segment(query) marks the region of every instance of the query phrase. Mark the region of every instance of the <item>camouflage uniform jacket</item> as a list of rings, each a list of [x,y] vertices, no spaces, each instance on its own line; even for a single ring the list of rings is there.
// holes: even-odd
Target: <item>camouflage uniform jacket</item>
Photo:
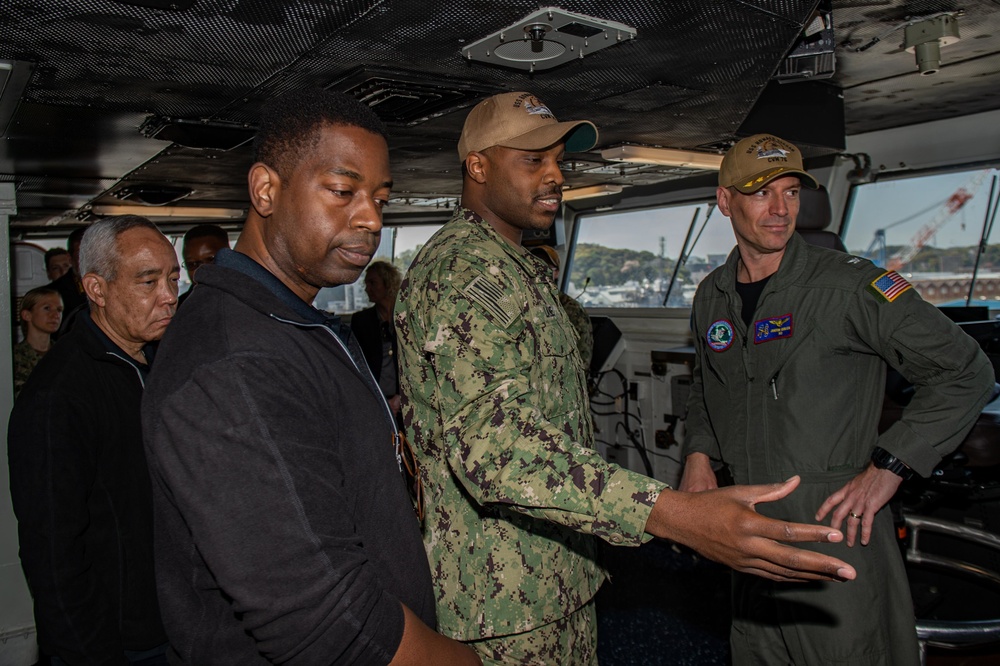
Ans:
[[[577,346],[583,362],[585,370],[590,367],[593,351],[593,332],[590,319],[582,305],[577,300],[563,292],[559,292],[559,300],[566,314],[576,333]]]
[[[14,393],[15,397],[19,394],[21,389],[24,385],[34,368],[44,355],[44,353],[36,351],[26,340],[19,343],[14,346],[13,360],[14,370]]]
[[[645,540],[644,527],[651,509],[664,485],[604,461],[590,446],[593,438],[584,374],[573,331],[541,262],[504,239],[473,211],[462,209],[418,253],[402,286],[395,314],[399,339],[404,420],[420,460],[426,507],[424,537],[434,581],[440,632],[458,639],[471,640],[522,632],[566,616],[591,599],[606,575],[596,562],[593,535],[619,545],[637,545]]]

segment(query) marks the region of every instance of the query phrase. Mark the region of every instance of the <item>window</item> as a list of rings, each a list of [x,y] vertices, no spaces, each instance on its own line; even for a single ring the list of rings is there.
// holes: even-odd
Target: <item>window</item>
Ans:
[[[373,260],[385,260],[390,261],[405,274],[416,253],[442,225],[421,225],[417,226],[383,227],[380,245]],[[319,309],[340,314],[347,314],[371,307],[364,289],[364,272],[355,283],[319,290],[313,305]]]
[[[690,307],[697,285],[709,272],[723,263],[736,243],[729,220],[718,211],[713,202],[672,206],[615,213],[599,213],[583,216],[578,220],[566,291],[587,307]],[[687,244],[686,259],[676,271],[676,279],[671,283],[686,238]]]
[[[900,272],[927,301],[939,305],[965,305],[976,272],[971,304],[1000,306],[1000,295],[996,292],[1000,279],[1000,243],[987,227],[987,211],[996,216],[995,205],[987,206],[991,190],[996,197],[998,169],[987,169],[944,173],[882,181],[854,187],[851,212],[846,224],[845,244],[850,252],[870,259],[882,267]],[[977,252],[984,234],[983,253]]]

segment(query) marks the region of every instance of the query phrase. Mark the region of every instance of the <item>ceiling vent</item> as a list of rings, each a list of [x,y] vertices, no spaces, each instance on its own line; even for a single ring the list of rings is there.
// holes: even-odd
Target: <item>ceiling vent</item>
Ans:
[[[220,121],[198,120],[153,116],[147,117],[139,131],[148,138],[169,141],[188,148],[228,151],[247,143],[254,137],[255,129],[244,124]]]
[[[532,72],[550,69],[636,37],[636,29],[624,24],[566,11],[555,7],[547,7],[539,10],[503,29],[462,48],[462,54],[467,60],[503,66]]]
[[[384,122],[408,126],[413,126],[469,106],[483,98],[502,91],[498,89],[466,82],[441,79],[432,81],[421,75],[407,75],[397,71],[390,72],[368,67],[359,67],[327,87],[350,95],[369,106]]]
[[[177,187],[162,185],[142,185],[125,187],[114,193],[115,197],[121,200],[148,206],[163,206],[176,202],[193,194],[194,190],[187,187]]]

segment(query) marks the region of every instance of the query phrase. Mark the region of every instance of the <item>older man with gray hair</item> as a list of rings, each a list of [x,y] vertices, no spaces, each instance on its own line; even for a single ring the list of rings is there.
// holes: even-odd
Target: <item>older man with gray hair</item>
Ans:
[[[55,663],[166,664],[166,638],[161,621],[154,581],[151,490],[141,438],[140,400],[154,350],[150,343],[160,340],[176,309],[179,266],[172,245],[147,218],[123,215],[95,223],[85,232],[80,251],[82,282],[91,310],[80,314],[71,331],[38,363],[12,410],[8,434],[11,497],[19,524],[20,558],[34,601],[39,645]]]

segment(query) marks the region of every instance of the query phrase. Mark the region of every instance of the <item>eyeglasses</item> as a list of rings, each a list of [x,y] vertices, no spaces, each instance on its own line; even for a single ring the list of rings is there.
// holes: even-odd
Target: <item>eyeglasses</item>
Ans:
[[[183,262],[182,266],[187,270],[192,273],[197,270],[200,266],[214,263],[215,256],[211,256],[204,260],[200,261]]]
[[[394,444],[396,453],[403,463],[408,491],[414,504],[415,511],[419,521],[423,523],[424,515],[423,488],[419,465],[412,448],[405,435],[402,431],[397,431],[394,435]]]

